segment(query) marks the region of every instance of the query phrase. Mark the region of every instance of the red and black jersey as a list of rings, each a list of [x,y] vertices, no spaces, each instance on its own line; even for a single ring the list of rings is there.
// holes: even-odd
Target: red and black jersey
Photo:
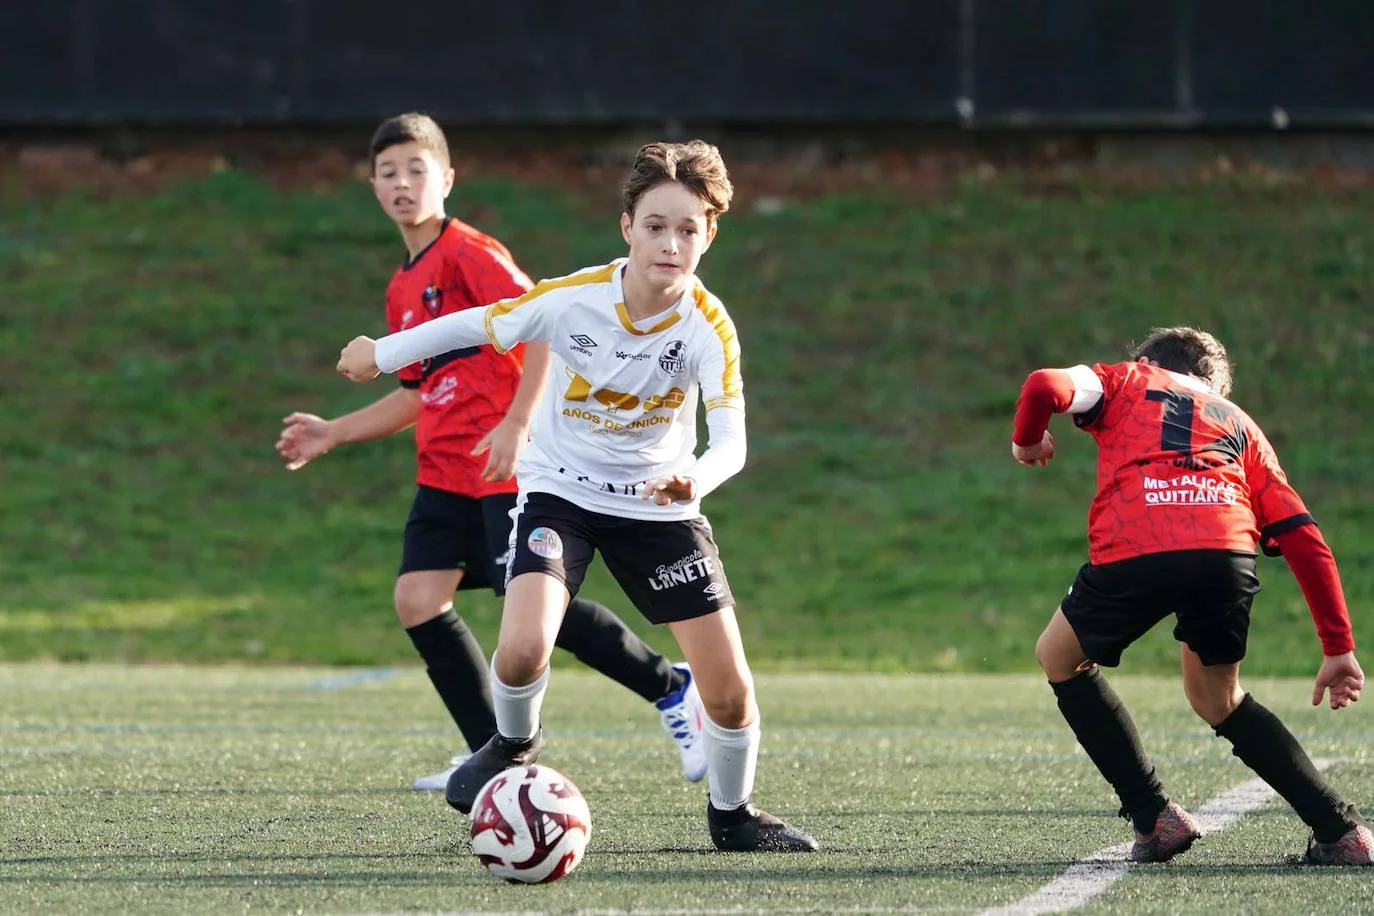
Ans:
[[[516,481],[488,482],[480,477],[488,457],[469,455],[475,444],[504,418],[521,379],[523,348],[499,354],[491,345],[457,349],[401,370],[397,375],[404,387],[419,389],[422,405],[416,428],[419,484],[474,498],[500,493],[512,493],[518,490]],[[437,239],[396,271],[385,292],[388,329],[392,334],[448,313],[481,306],[525,293],[533,284],[501,243],[457,219],[447,218]]]
[[[1273,449],[1258,425],[1235,404],[1211,392],[1201,381],[1138,361],[1090,367],[1102,384],[1102,397],[1093,408],[1075,415],[1075,423],[1092,435],[1098,444],[1097,491],[1089,512],[1090,560],[1099,565],[1151,553],[1176,550],[1213,549],[1255,552],[1258,543],[1270,543],[1275,535],[1312,521],[1305,504],[1288,482]]]
[[[1036,370],[1027,378],[1018,400],[1012,442],[1025,449],[1042,442],[1053,413],[1067,413],[1095,438],[1098,447],[1097,490],[1089,512],[1090,559],[1095,566],[1161,552],[1212,549],[1254,553],[1258,544],[1267,554],[1284,556],[1307,601],[1327,656],[1354,651],[1352,630],[1335,559],[1300,497],[1289,484],[1272,447],[1256,423],[1233,403],[1215,394],[1199,379],[1138,362]]]

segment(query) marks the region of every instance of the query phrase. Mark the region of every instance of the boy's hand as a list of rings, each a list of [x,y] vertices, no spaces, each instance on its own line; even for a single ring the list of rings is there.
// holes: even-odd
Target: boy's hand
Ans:
[[[283,419],[284,427],[276,444],[276,450],[286,462],[286,469],[293,471],[299,469],[311,460],[324,454],[334,447],[333,434],[329,422],[318,416],[306,413],[296,412]]]
[[[358,336],[342,349],[336,369],[338,373],[356,382],[366,382],[375,378],[381,373],[375,362],[375,340],[365,336]]]
[[[658,506],[667,506],[676,501],[685,502],[691,502],[695,495],[695,479],[678,475],[671,475],[657,478],[647,482],[641,498],[648,500],[653,499]]]
[[[473,457],[489,451],[487,465],[481,474],[485,481],[503,481],[512,478],[516,462],[528,439],[528,426],[510,418],[506,417],[480,440],[470,453]]]
[[[1041,442],[1031,446],[1020,446],[1013,443],[1012,448],[1012,454],[1015,460],[1026,466],[1046,466],[1054,458],[1055,452],[1054,439],[1050,432],[1046,431],[1043,435]]]
[[[1334,710],[1342,709],[1358,701],[1364,684],[1364,674],[1353,652],[1339,655],[1325,657],[1317,675],[1312,698],[1312,706],[1320,705],[1324,694],[1329,688],[1330,696],[1330,707]]]

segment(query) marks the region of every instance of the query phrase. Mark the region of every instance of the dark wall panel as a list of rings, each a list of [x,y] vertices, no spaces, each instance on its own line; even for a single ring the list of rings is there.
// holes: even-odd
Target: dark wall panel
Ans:
[[[404,109],[425,109],[453,124],[593,124],[631,121],[754,124],[841,122],[1041,126],[1186,126],[1267,123],[1274,107],[1286,109],[1294,126],[1374,125],[1374,3],[1369,0],[1157,0],[930,0],[888,3],[835,0],[707,0],[667,7],[630,0],[586,0],[577,4],[538,0],[414,0],[391,5],[370,0],[51,0],[0,4],[0,123],[367,123]]]

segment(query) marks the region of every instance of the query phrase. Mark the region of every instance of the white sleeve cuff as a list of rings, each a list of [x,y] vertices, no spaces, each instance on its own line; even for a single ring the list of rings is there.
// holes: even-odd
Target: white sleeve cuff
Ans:
[[[1074,386],[1073,398],[1067,410],[1068,414],[1079,414],[1086,413],[1098,404],[1104,393],[1101,380],[1088,365],[1077,365],[1064,370],[1069,376]]]
[[[376,340],[374,358],[379,369],[386,373],[393,373],[406,366],[453,350],[490,343],[484,321],[486,308],[473,308],[449,314]]]

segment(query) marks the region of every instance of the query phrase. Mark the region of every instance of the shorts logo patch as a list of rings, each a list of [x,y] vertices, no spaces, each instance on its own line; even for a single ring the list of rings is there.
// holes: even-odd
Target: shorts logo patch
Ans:
[[[724,589],[720,583],[712,582],[703,589],[703,593],[708,597],[713,598],[717,598],[723,593]]]
[[[705,580],[711,585],[715,585],[708,580],[716,574],[717,568],[713,558],[705,555],[698,549],[671,564],[659,565],[653,575],[649,577],[648,583],[654,592],[665,591],[683,584]]]
[[[536,555],[546,559],[558,559],[562,558],[564,550],[561,538],[554,530],[543,527],[532,530],[527,540],[527,545],[530,551]]]

